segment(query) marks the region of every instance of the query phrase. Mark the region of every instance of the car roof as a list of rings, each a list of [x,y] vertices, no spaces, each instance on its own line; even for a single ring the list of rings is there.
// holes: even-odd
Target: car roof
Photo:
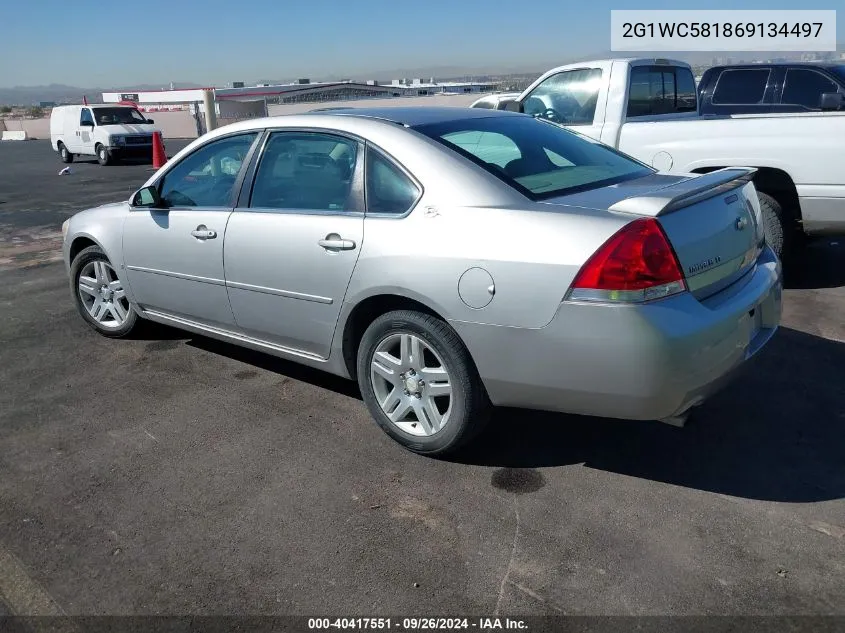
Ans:
[[[496,117],[513,116],[525,116],[518,113],[508,111],[475,109],[467,107],[422,107],[400,107],[362,108],[350,107],[331,110],[319,110],[306,113],[305,115],[344,116],[379,119],[408,127],[415,127],[424,125],[459,121],[463,120]]]
[[[793,62],[785,61],[777,62],[750,63],[736,64],[726,64],[714,66],[708,69],[708,71],[728,69],[748,69],[772,67],[801,67],[830,69],[842,67],[845,64],[832,61],[797,61]]]

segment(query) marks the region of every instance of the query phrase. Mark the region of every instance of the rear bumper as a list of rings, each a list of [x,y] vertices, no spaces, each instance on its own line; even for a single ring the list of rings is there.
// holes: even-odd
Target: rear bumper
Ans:
[[[636,306],[613,306],[583,303],[562,303],[552,323],[540,329],[520,329],[460,322],[451,322],[471,353],[494,405],[530,408],[625,419],[661,419],[679,415],[722,388],[742,366],[766,345],[780,324],[782,287],[780,262],[767,247],[751,273],[716,295],[700,302],[687,292],[658,302]],[[755,318],[761,327],[754,335]]]

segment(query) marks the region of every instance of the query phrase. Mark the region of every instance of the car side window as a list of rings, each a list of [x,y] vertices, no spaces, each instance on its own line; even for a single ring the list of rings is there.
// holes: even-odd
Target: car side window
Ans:
[[[696,110],[696,94],[694,77],[689,69],[680,67],[638,66],[631,69],[627,110],[627,118],[673,113],[691,112]]]
[[[594,119],[601,81],[602,69],[578,69],[558,73],[549,77],[532,90],[523,102],[523,111],[528,114],[568,125],[591,125]]]
[[[813,110],[818,110],[821,106],[821,94],[838,92],[838,85],[819,72],[809,69],[791,68],[786,71],[785,82],[781,99],[781,105],[800,105]]]
[[[91,112],[89,108],[84,108],[81,110],[80,121],[80,126],[87,125],[94,125],[94,120]]]
[[[222,138],[208,143],[184,158],[166,173],[160,184],[160,196],[166,207],[233,207],[234,185],[249,150],[258,135],[257,131]]]
[[[320,133],[277,132],[270,136],[259,164],[251,195],[250,208],[314,211],[346,211],[352,208],[352,184],[358,157],[358,142],[343,137]]]
[[[379,153],[370,149],[367,153],[366,178],[366,201],[368,213],[390,214],[401,215],[410,210],[421,194],[420,188],[399,168]]]
[[[759,69],[739,69],[723,71],[717,80],[711,101],[715,105],[754,105],[763,103],[766,90],[770,75],[770,70],[766,68]]]

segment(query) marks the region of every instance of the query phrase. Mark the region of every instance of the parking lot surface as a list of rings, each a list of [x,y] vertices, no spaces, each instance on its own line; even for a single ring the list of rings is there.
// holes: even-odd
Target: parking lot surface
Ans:
[[[94,162],[74,163],[68,176],[45,141],[0,146],[0,614],[330,614],[335,615],[650,614],[845,614],[845,249],[834,239],[813,244],[790,274],[782,329],[746,375],[701,408],[686,428],[514,410],[498,411],[488,431],[472,447],[447,461],[407,453],[383,434],[368,415],[354,384],[280,360],[163,327],[150,328],[146,340],[112,341],[94,334],[75,312],[58,252],[61,222],[76,210],[126,197],[150,175],[149,165],[102,167]],[[168,155],[182,145],[169,141]]]

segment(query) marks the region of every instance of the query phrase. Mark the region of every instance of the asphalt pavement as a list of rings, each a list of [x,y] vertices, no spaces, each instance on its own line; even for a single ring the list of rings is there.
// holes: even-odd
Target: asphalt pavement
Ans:
[[[408,453],[387,438],[370,418],[353,383],[237,347],[161,327],[151,327],[144,340],[112,341],[94,334],[75,312],[63,266],[55,260],[61,222],[78,209],[126,197],[150,176],[149,165],[101,167],[94,162],[73,163],[71,175],[58,176],[63,165],[43,141],[0,146],[0,614],[268,614],[331,615],[656,614],[845,614],[845,248],[833,239],[814,244],[790,276],[782,328],[745,376],[700,408],[687,428],[512,410],[498,411],[489,430],[465,452],[445,461]]]

